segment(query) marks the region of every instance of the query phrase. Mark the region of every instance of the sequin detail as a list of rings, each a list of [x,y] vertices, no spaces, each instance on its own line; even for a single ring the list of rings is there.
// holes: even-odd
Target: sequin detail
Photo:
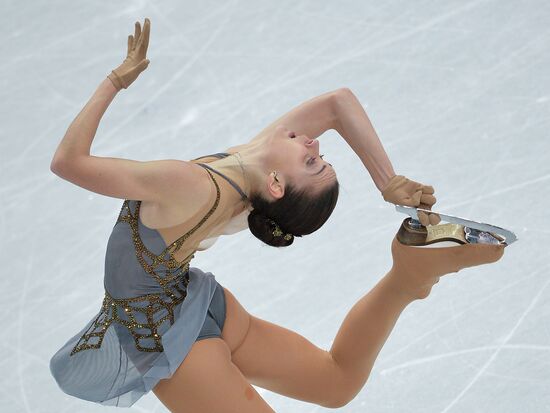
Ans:
[[[141,266],[158,284],[163,289],[163,293],[148,294],[130,298],[113,298],[106,290],[101,310],[86,333],[82,335],[71,352],[71,356],[83,350],[100,348],[106,331],[113,323],[117,323],[127,328],[133,336],[137,350],[147,352],[163,352],[159,328],[163,322],[169,321],[170,326],[174,324],[174,307],[181,303],[185,300],[189,281],[189,264],[195,253],[190,254],[183,261],[178,262],[173,255],[178,251],[186,240],[212,215],[219,204],[220,198],[220,188],[211,172],[205,168],[215,185],[217,192],[216,199],[212,207],[199,223],[175,241],[166,246],[164,250],[158,255],[153,253],[146,248],[139,235],[138,217],[141,201],[136,201],[136,207],[133,215],[130,209],[130,200],[125,200],[118,217],[117,222],[125,222],[130,225],[136,256]],[[160,271],[156,269],[161,265],[165,266],[168,270]],[[154,345],[147,346],[147,342],[153,341]],[[148,263],[144,256],[150,259],[152,263]],[[167,313],[163,316],[159,317],[163,312]]]
[[[164,299],[163,294],[152,294],[126,299],[115,299],[106,292],[101,311],[88,330],[79,340],[71,352],[71,356],[78,352],[83,350],[100,348],[106,331],[115,322],[125,326],[133,336],[137,350],[145,352],[162,352],[163,348],[159,334],[160,326],[165,322],[169,322],[170,326],[174,323],[174,307],[183,302],[186,297],[189,280],[189,272],[184,275],[182,285],[176,284],[168,290],[168,300]],[[156,316],[165,309],[167,314],[161,317]]]

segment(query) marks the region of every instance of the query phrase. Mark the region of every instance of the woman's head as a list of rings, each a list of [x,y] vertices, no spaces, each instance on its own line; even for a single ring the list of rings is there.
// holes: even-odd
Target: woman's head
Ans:
[[[339,191],[339,184],[332,166],[319,156],[319,142],[304,135],[297,135],[282,126],[278,126],[270,136],[264,138],[261,150],[263,163],[262,168],[267,174],[267,178],[261,179],[255,190],[251,188],[249,199],[252,209],[248,219],[249,228],[256,237],[269,245],[276,246],[287,246],[292,244],[293,240],[286,240],[281,236],[273,236],[274,228],[272,221],[276,222],[284,233],[290,233],[296,236],[302,236],[312,233],[321,227],[329,218],[336,205]]]
[[[264,159],[272,173],[277,172],[278,181],[271,175],[268,184],[281,184],[268,187],[275,198],[282,196],[286,182],[291,183],[299,190],[303,189],[312,194],[320,192],[330,187],[338,180],[331,164],[323,160],[319,152],[320,141],[289,130],[284,125],[278,125],[270,136],[264,137],[263,144],[266,155]]]

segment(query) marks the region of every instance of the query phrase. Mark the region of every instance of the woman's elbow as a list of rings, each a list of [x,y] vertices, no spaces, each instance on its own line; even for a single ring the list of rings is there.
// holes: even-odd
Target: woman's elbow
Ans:
[[[335,94],[339,97],[348,97],[353,95],[353,93],[350,88],[346,87],[342,87],[336,90],[335,89]]]
[[[53,159],[50,165],[50,171],[57,175],[58,175],[59,166],[58,164],[59,162]]]
[[[67,164],[66,160],[64,160],[58,157],[54,157],[50,164],[50,171],[57,175],[57,176],[62,177],[64,171],[67,171]]]

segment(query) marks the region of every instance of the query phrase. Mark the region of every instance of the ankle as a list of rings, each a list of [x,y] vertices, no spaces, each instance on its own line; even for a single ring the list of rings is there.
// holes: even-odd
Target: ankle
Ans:
[[[420,299],[424,298],[424,291],[418,291],[418,286],[412,281],[410,276],[406,273],[393,267],[383,278],[381,282],[385,287],[389,295],[391,296],[404,307],[414,301]]]

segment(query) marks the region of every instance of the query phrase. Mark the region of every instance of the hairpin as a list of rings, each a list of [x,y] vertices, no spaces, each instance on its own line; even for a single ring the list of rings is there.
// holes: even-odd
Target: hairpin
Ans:
[[[280,227],[276,222],[271,219],[270,218],[270,222],[275,226],[275,228],[272,232],[273,235],[277,237],[282,236],[283,234],[283,232]],[[292,239],[293,235],[294,234],[289,233],[285,233],[283,237],[287,241]]]

